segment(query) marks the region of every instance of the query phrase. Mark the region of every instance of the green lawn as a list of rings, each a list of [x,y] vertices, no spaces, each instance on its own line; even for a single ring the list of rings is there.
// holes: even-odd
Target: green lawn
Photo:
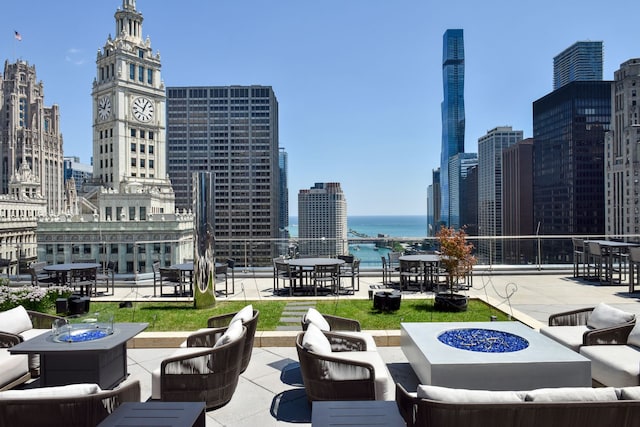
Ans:
[[[237,311],[250,302],[260,313],[258,330],[275,330],[287,301],[269,301],[265,302],[253,301],[219,301],[213,309],[194,309],[191,304],[162,302],[134,302],[132,308],[119,308],[119,303],[105,303],[91,301],[91,313],[113,314],[115,322],[149,322],[148,331],[192,331],[206,326],[207,317]],[[469,311],[461,313],[441,313],[433,310],[433,301],[425,299],[406,299],[402,301],[400,310],[388,313],[373,311],[371,300],[348,300],[344,299],[336,300],[317,300],[316,307],[320,312],[360,320],[363,329],[399,329],[401,322],[437,322],[460,321],[488,321],[493,314],[500,320],[508,320],[506,315],[478,300],[469,300]]]

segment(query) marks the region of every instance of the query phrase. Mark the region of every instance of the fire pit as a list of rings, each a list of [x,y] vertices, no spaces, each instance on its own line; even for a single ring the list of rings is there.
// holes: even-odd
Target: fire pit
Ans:
[[[464,350],[479,352],[498,353],[519,351],[525,349],[529,346],[529,342],[525,339],[517,335],[508,332],[489,329],[475,328],[462,328],[447,330],[438,336],[439,341],[449,346]]]

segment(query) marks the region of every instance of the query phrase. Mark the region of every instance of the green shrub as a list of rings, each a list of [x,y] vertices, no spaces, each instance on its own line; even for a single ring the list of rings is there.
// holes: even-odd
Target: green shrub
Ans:
[[[16,287],[12,287],[2,284],[0,287],[0,311],[7,310],[22,305],[25,309],[42,312],[46,312],[54,306],[57,298],[68,298],[72,292],[72,288],[65,286],[54,286],[47,288],[41,288],[37,286],[27,285]]]

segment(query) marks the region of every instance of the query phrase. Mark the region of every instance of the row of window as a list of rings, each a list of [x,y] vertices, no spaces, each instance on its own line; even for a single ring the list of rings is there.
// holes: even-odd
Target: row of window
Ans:
[[[153,131],[146,131],[142,129],[138,129],[132,128],[130,131],[130,136],[135,138],[137,137],[141,139],[145,139],[154,140],[155,135]]]
[[[141,144],[131,143],[131,152],[136,152],[143,153],[147,152],[150,154],[154,154],[154,146],[152,145]]]
[[[137,79],[140,83],[144,83],[146,75],[146,83],[153,84],[154,70],[150,68],[145,69],[144,65],[138,65],[131,63],[129,66],[129,76],[130,80],[135,80]]]
[[[154,159],[146,159],[142,158],[138,159],[134,158],[131,158],[131,165],[132,167],[136,167],[138,166],[142,168],[145,168],[147,163],[150,170],[154,168]],[[148,162],[145,161],[148,160]]]

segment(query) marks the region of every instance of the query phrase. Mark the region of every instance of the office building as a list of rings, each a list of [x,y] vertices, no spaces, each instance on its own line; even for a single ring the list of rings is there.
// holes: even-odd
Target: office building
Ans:
[[[81,163],[79,157],[75,156],[63,157],[63,175],[65,184],[73,178],[76,190],[77,192],[82,192],[82,186],[86,183],[92,182],[93,172],[93,166],[85,163]]]
[[[505,264],[531,264],[535,262],[535,242],[531,240],[509,239],[508,236],[531,236],[535,234],[535,230],[533,222],[533,177],[532,173],[533,161],[533,138],[528,138],[502,150],[502,174],[503,178],[502,197],[502,218],[503,236],[507,237],[504,241],[503,251]]]
[[[553,88],[555,90],[573,81],[603,81],[603,41],[579,41],[569,47],[553,58],[553,67],[554,71]]]
[[[533,102],[533,181],[534,225],[541,235],[603,235],[605,228],[604,203],[605,198],[604,175],[604,151],[605,133],[610,130],[611,112],[611,81],[574,81]],[[567,262],[571,260],[572,248],[570,240],[552,240],[543,242],[542,254],[544,263]]]
[[[502,154],[503,150],[515,144],[523,139],[523,131],[513,129],[509,126],[493,128],[478,140],[478,236],[497,237],[503,235],[502,220],[502,188],[503,184],[502,165]],[[503,262],[502,240],[496,239],[484,239],[478,241],[478,254],[480,261],[490,264]]]
[[[605,211],[606,235],[614,237],[620,237],[634,235],[631,239],[639,242],[640,225],[640,123],[638,102],[640,98],[640,58],[633,58],[621,64],[619,69],[614,74],[614,80],[612,88],[612,103],[616,107],[612,109],[611,126],[611,131],[607,134],[605,146],[605,197],[606,207]]]
[[[477,163],[467,168],[466,175],[462,177],[461,186],[464,200],[460,208],[460,222],[465,228],[465,232],[470,236],[478,236],[478,167]]]
[[[440,179],[440,168],[432,169],[432,183],[429,188],[427,196],[428,198],[427,204],[428,216],[427,229],[428,236],[435,236],[440,228],[441,224],[440,217],[441,210],[440,208],[441,204]]]
[[[469,198],[468,189],[465,182],[469,170],[478,164],[478,155],[475,153],[458,153],[451,157],[449,163],[449,180],[450,202],[450,226],[457,229],[467,225],[467,221],[471,218],[463,218],[463,209],[471,204],[477,206],[477,198],[474,200]]]
[[[48,262],[68,262],[78,259],[94,259],[103,263],[111,261],[117,262],[119,273],[139,274],[152,272],[152,262],[159,261],[161,266],[168,266],[193,257],[193,214],[186,212],[175,212],[175,196],[166,172],[165,111],[165,93],[160,71],[161,66],[159,53],[154,53],[148,36],[143,38],[142,13],[136,9],[136,0],[122,0],[122,7],[115,12],[115,38],[108,36],[104,46],[97,52],[96,71],[92,87],[93,132],[93,187],[85,187],[82,194],[77,195],[77,214],[72,212],[62,217],[49,216],[38,223],[37,236],[40,250],[39,259]],[[73,199],[75,189],[68,186],[67,196]],[[70,201],[66,204],[71,209],[75,209],[76,204]]]
[[[240,264],[257,265],[270,265],[278,249],[273,240],[281,236],[279,229],[284,228],[280,218],[281,209],[280,156],[278,137],[278,103],[273,89],[268,86],[193,86],[191,87],[167,87],[168,159],[168,171],[176,196],[176,208],[190,210],[192,201],[192,172],[209,171],[215,174],[215,196],[214,205],[215,219],[216,257],[236,259]],[[246,240],[256,241],[248,249]]]
[[[283,239],[289,239],[289,231],[288,229],[289,225],[288,180],[288,154],[281,146],[279,153],[279,187],[280,185],[279,194],[279,237]]]
[[[465,134],[464,82],[465,67],[464,62],[464,45],[462,29],[448,29],[443,36],[443,60],[442,64],[443,76],[443,91],[444,97],[441,105],[442,123],[442,143],[440,167],[440,176],[441,208],[440,222],[445,225],[450,225],[450,201],[451,197],[449,186],[449,159],[456,154],[464,152]]]
[[[44,84],[37,79],[35,66],[19,59],[15,64],[5,61],[4,72],[0,79],[0,153],[2,163],[0,177],[0,194],[9,194],[9,182],[20,171],[29,170],[30,185],[35,184],[35,191],[47,200],[47,213],[56,214],[63,212],[63,178],[62,174],[63,152],[63,141],[60,129],[60,111],[57,105],[46,107],[44,101]],[[26,163],[26,169],[21,166]],[[20,176],[27,176],[21,172]]]
[[[328,183],[317,183],[309,189],[301,189],[298,194],[298,219],[299,255],[330,256],[344,255],[348,253],[347,228],[347,202],[339,182],[330,182]]]

